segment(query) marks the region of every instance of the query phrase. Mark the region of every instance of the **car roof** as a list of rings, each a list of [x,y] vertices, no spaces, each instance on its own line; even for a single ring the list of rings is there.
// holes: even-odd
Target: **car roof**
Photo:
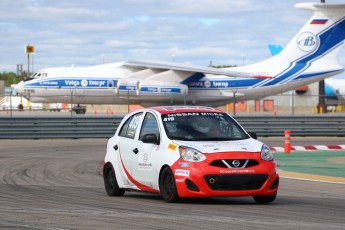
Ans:
[[[220,110],[215,108],[203,106],[161,106],[157,107],[154,107],[148,108],[156,111],[160,113],[161,114],[177,113],[190,112],[219,112],[223,113],[224,112]]]

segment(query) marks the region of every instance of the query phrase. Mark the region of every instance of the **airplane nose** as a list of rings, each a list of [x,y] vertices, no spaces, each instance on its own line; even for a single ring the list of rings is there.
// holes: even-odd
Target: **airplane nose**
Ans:
[[[11,87],[14,88],[15,91],[19,94],[23,94],[24,90],[23,83],[23,81],[20,82],[16,84],[12,84]]]

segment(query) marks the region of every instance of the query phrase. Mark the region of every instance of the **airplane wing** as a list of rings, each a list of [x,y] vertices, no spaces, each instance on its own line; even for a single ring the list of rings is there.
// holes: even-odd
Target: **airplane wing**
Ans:
[[[250,73],[240,72],[234,71],[227,69],[221,69],[184,64],[172,62],[156,61],[147,61],[129,60],[123,64],[124,66],[144,68],[145,70],[149,69],[158,71],[157,74],[152,75],[152,71],[146,78],[141,76],[139,78],[147,80],[162,80],[162,76],[163,72],[170,78],[163,78],[168,81],[176,82],[173,78],[178,75],[178,81],[181,82],[193,76],[193,79],[204,77],[206,74],[223,75],[236,78],[251,78],[254,76]],[[136,78],[140,75],[134,73],[133,78]]]

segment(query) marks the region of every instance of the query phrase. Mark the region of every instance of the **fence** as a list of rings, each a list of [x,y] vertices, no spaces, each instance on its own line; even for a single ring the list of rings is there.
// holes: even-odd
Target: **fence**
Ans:
[[[114,134],[122,119],[122,116],[108,117],[86,117],[81,117],[0,117],[0,139],[32,139],[55,138],[109,138]],[[284,130],[291,130],[292,136],[345,136],[345,116],[290,116],[270,117],[264,116],[241,116],[236,118],[243,127],[249,132],[255,132],[259,136],[284,136]]]

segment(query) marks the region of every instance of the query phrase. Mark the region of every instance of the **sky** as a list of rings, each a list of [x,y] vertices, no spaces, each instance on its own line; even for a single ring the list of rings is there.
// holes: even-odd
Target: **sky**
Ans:
[[[27,70],[27,57],[24,47],[29,44],[35,46],[35,52],[31,57],[30,71],[36,71],[43,68],[66,66],[85,66],[130,60],[153,60],[172,61],[203,66],[208,66],[211,60],[213,65],[239,65],[255,63],[271,56],[267,45],[272,44],[286,45],[310,17],[312,13],[294,8],[293,5],[300,2],[320,2],[316,0],[205,0],[72,0],[0,0],[0,72],[16,72],[16,64],[23,64],[23,68]],[[339,62],[345,67],[345,47],[339,53]],[[344,0],[326,0],[327,3],[344,3]]]

